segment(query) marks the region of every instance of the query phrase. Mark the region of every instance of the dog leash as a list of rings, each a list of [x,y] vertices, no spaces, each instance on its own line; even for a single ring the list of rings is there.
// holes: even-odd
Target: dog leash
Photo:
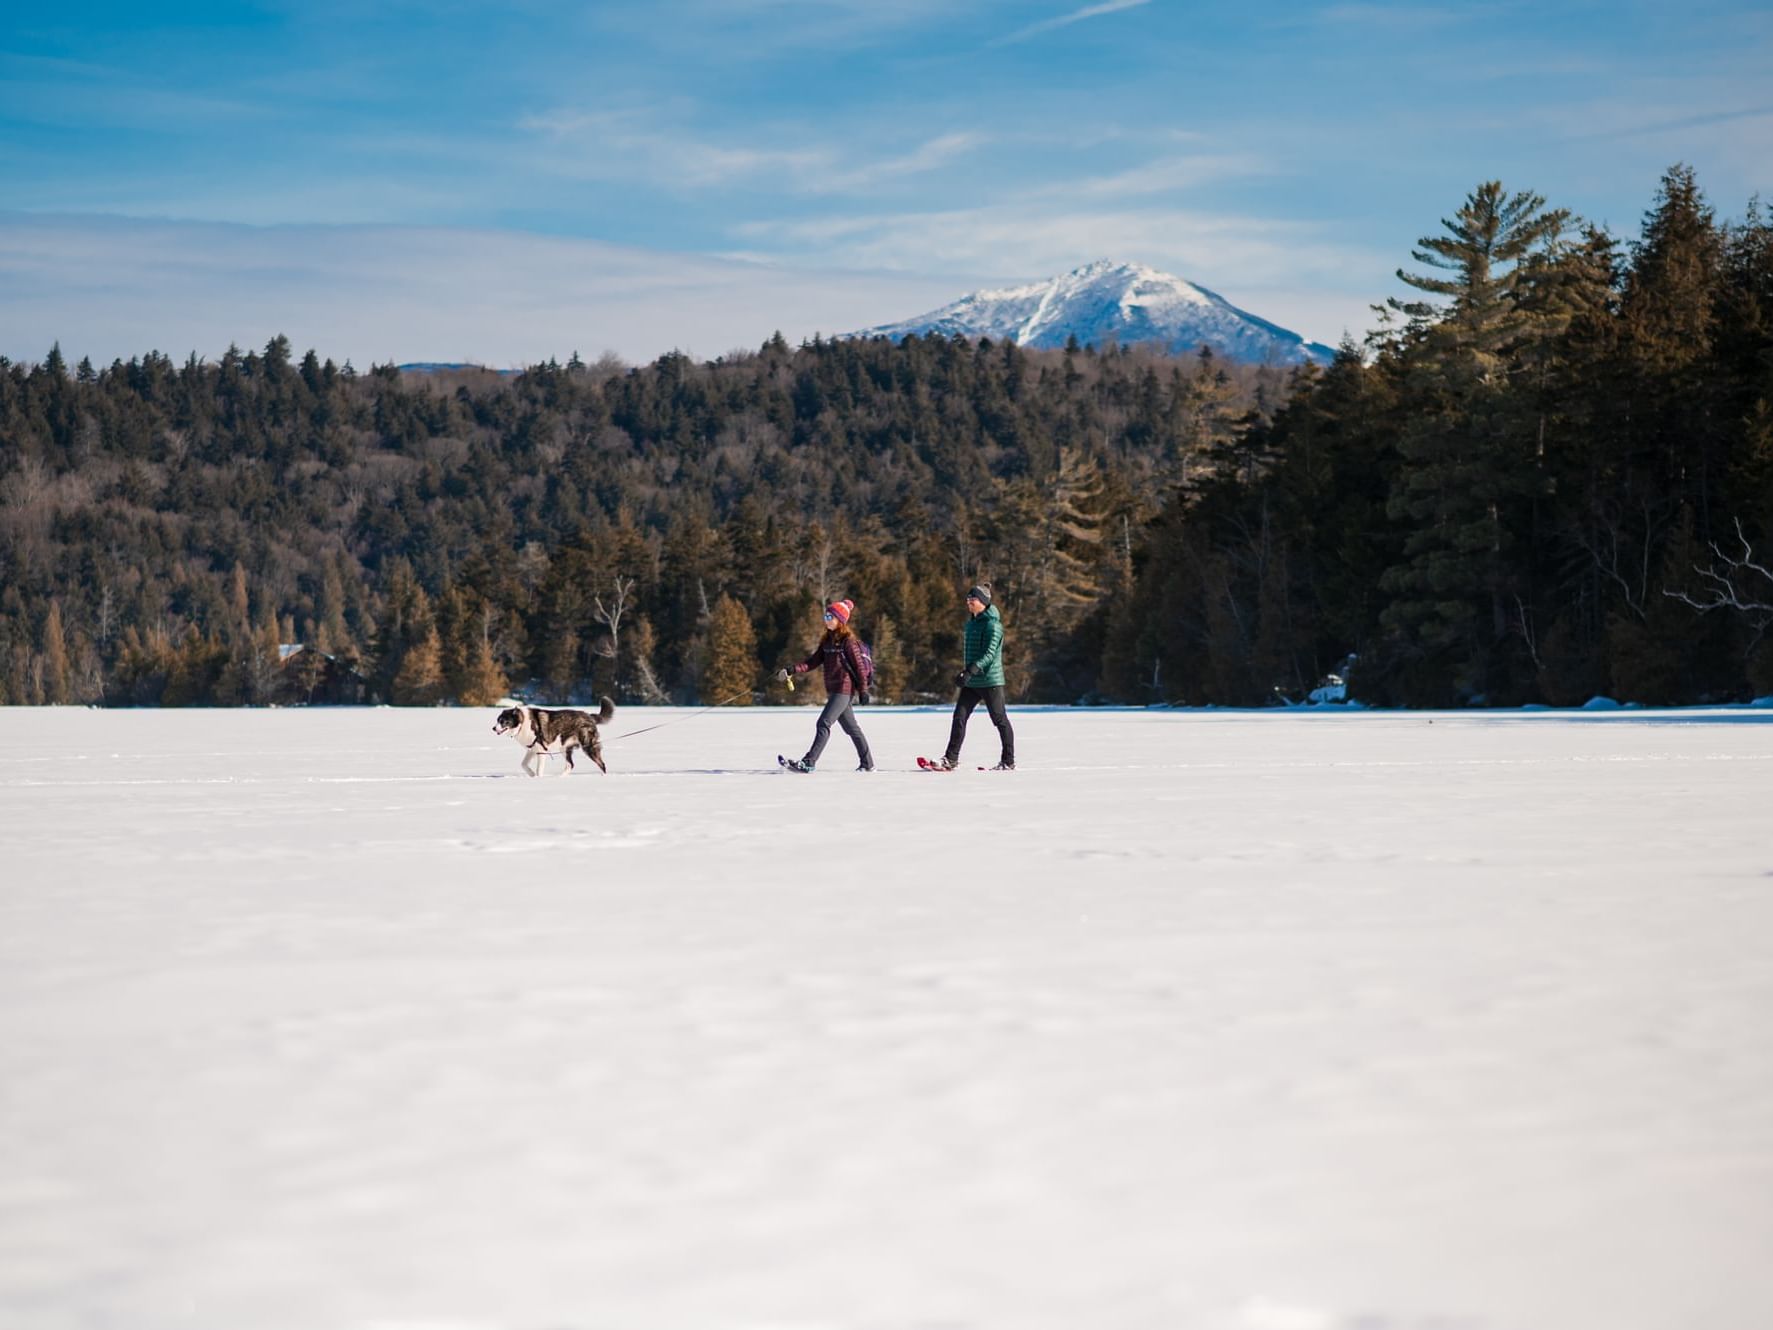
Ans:
[[[748,687],[716,703],[688,715],[620,734],[611,737],[610,742],[646,733],[689,720],[734,702],[740,698],[750,696],[754,690]]]

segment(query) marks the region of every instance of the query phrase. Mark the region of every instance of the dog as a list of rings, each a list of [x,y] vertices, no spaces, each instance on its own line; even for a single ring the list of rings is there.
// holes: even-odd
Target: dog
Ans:
[[[525,773],[539,778],[548,756],[557,753],[564,754],[568,769],[574,769],[574,749],[584,751],[602,772],[608,773],[603,757],[599,727],[612,719],[615,709],[612,700],[604,696],[598,713],[567,709],[549,710],[527,706],[510,707],[499,714],[493,733],[501,735],[508,734],[527,749],[522,765]]]

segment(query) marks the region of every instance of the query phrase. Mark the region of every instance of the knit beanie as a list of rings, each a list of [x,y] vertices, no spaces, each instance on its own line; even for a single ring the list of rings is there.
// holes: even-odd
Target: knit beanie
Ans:
[[[842,623],[848,623],[854,608],[854,602],[848,599],[844,599],[830,604],[827,608],[828,612],[833,615]]]

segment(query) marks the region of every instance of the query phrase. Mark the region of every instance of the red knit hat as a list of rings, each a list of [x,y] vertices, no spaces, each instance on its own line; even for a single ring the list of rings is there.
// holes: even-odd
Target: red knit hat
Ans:
[[[836,617],[839,621],[847,624],[854,609],[854,602],[848,599],[844,599],[830,604],[827,608],[827,612]]]

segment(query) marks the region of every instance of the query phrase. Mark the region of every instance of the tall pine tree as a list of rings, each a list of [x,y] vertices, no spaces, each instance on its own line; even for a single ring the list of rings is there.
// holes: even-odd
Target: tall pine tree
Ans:
[[[1509,195],[1498,181],[1479,185],[1456,215],[1443,222],[1447,234],[1422,238],[1412,256],[1435,273],[1397,272],[1406,284],[1448,303],[1390,301],[1411,320],[1394,347],[1405,367],[1403,401],[1407,422],[1399,437],[1400,463],[1388,503],[1388,514],[1406,527],[1402,560],[1387,571],[1381,585],[1393,597],[1381,620],[1389,634],[1382,663],[1400,700],[1423,705],[1490,697],[1510,687],[1501,654],[1514,622],[1522,509],[1534,493],[1533,434],[1509,388],[1534,319],[1525,298],[1533,257],[1559,242],[1570,216],[1529,191]]]
[[[745,704],[751,701],[759,670],[753,624],[743,605],[731,595],[724,594],[715,602],[710,615],[705,653],[700,680],[701,701],[708,704]]]

